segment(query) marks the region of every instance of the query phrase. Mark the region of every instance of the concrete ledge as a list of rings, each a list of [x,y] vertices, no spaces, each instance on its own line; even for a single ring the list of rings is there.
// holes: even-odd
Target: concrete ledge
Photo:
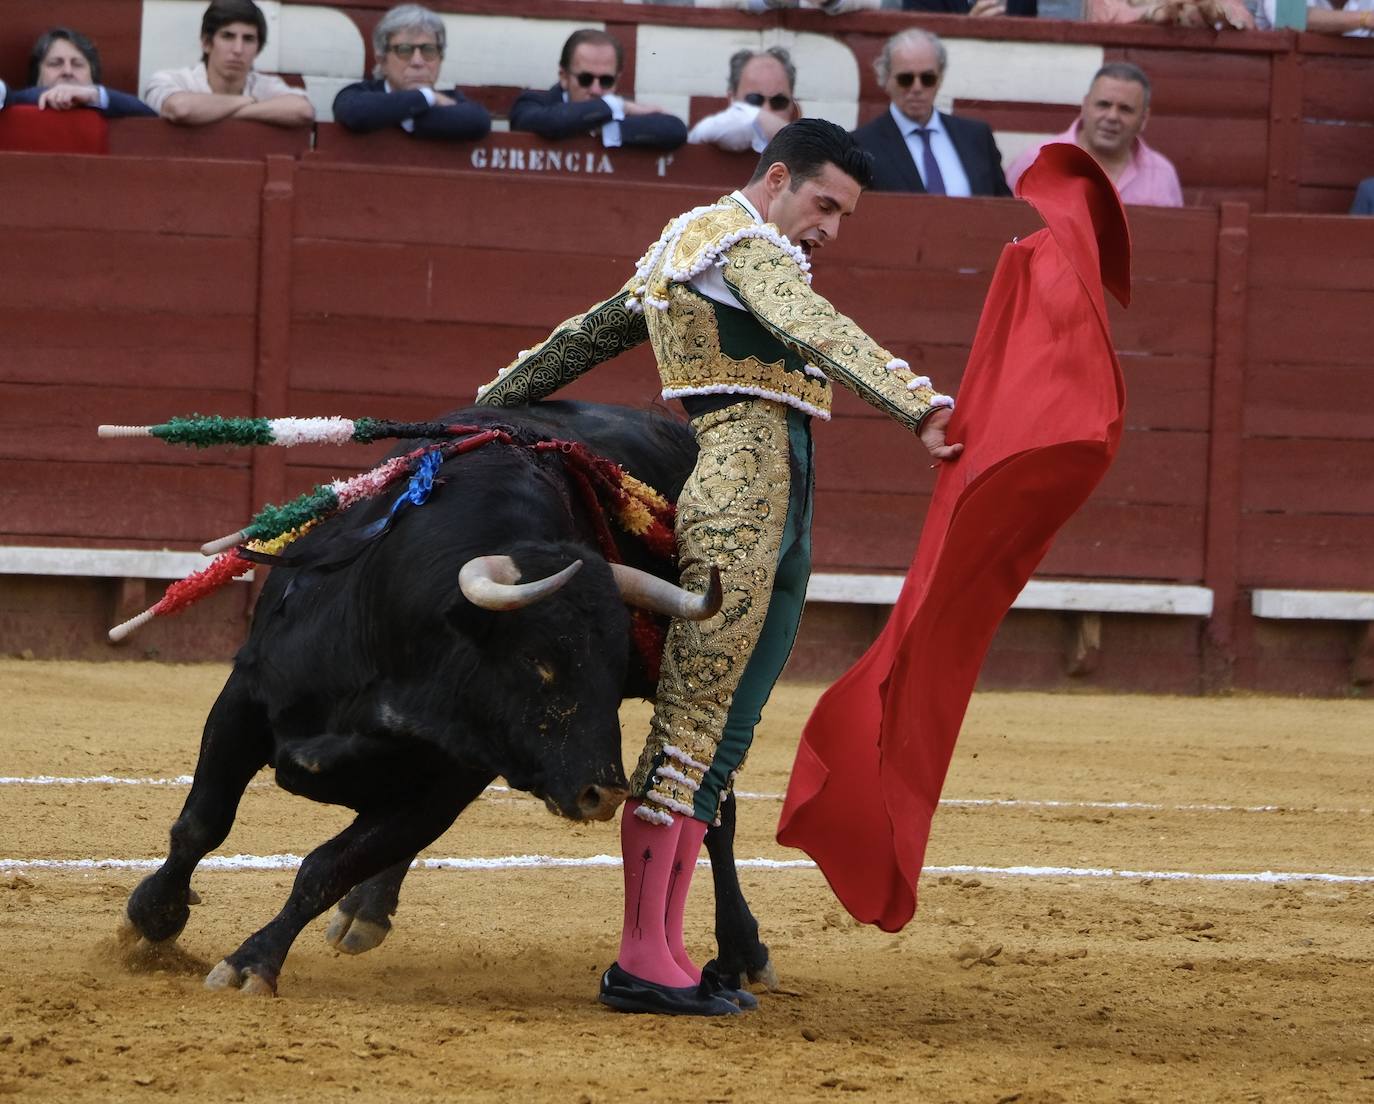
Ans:
[[[1037,580],[1032,579],[1011,606],[1016,609],[1199,616],[1211,616],[1214,596],[1209,588],[1197,586],[1144,583]],[[807,592],[807,601],[884,604],[895,604],[904,578],[894,575],[829,573],[812,575]]]
[[[1252,592],[1251,609],[1255,617],[1271,619],[1332,620],[1374,621],[1374,593],[1368,592],[1271,589],[1257,589]]]
[[[18,575],[101,577],[144,579],[181,579],[208,566],[212,559],[196,552],[126,549],[57,548],[22,546],[0,546],[0,574]],[[241,582],[251,580],[251,571],[240,577]]]

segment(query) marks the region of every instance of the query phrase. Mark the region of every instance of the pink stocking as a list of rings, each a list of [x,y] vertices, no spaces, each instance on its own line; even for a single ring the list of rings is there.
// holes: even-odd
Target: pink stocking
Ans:
[[[692,983],[699,983],[702,972],[691,960],[685,949],[683,934],[684,913],[692,878],[707,826],[705,822],[694,819],[679,818],[682,824],[670,876],[665,920],[666,942],[676,964],[689,978]]]
[[[648,822],[633,815],[642,802],[632,799],[625,804],[621,822],[621,835],[624,877],[624,917],[618,961],[621,968],[636,977],[662,985],[683,987],[695,984],[695,980],[676,963],[668,945],[665,929],[665,915],[668,910],[668,892],[683,827],[698,823],[685,817],[675,817],[672,825],[664,826]]]

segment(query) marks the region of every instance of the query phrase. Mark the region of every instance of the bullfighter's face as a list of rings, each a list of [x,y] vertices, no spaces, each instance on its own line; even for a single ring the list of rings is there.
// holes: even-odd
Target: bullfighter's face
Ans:
[[[832,163],[826,163],[814,177],[797,182],[782,162],[775,162],[764,176],[764,190],[767,197],[767,209],[760,212],[766,220],[774,224],[792,242],[809,255],[817,248],[838,237],[841,219],[853,213],[862,191],[857,181]]]

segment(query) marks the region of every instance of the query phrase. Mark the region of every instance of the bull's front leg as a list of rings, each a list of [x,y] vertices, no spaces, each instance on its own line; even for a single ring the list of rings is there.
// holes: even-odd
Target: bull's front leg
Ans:
[[[192,786],[179,817],[171,826],[169,855],[160,868],[137,885],[129,899],[120,938],[129,945],[141,938],[153,944],[174,940],[187,922],[191,897],[190,876],[201,859],[224,841],[232,826],[240,800],[252,776],[270,760],[271,733],[264,712],[250,700],[238,671],[233,672],[207,717]]]
[[[732,791],[721,804],[720,823],[709,828],[705,837],[705,844],[711,861],[715,898],[715,927],[719,954],[713,964],[729,988],[742,988],[746,976],[750,982],[760,982],[771,989],[777,987],[777,977],[766,946],[759,938],[759,927],[744,898],[735,865],[734,843],[736,822],[736,800]]]
[[[438,770],[426,763],[428,769],[418,772],[407,800],[362,811],[349,827],[310,853],[302,863],[286,905],[278,915],[222,961],[205,978],[208,989],[236,988],[251,994],[275,994],[281,968],[293,942],[306,925],[339,901],[350,888],[406,861],[444,833],[464,807],[485,788],[487,780],[459,772]]]
[[[401,885],[415,856],[411,855],[352,889],[338,906],[326,930],[325,940],[339,951],[350,954],[361,954],[380,945],[393,927],[390,918],[397,910]]]

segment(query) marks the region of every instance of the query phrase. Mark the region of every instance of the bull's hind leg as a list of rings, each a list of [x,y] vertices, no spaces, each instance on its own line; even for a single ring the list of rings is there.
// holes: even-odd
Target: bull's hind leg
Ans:
[[[349,827],[306,857],[296,877],[289,899],[280,913],[216,966],[206,978],[207,988],[239,988],[248,993],[275,993],[278,976],[291,945],[306,925],[340,900],[349,889],[402,862],[438,838],[451,825],[463,808],[481,793],[489,779],[464,773],[427,769],[416,772],[417,782],[405,801],[387,803],[361,812]]]
[[[759,938],[759,927],[743,895],[735,865],[734,843],[736,822],[736,799],[732,791],[720,807],[720,824],[707,829],[705,844],[711,861],[715,898],[715,928],[719,954],[712,964],[729,988],[741,988],[745,977],[754,982],[762,982],[771,989],[777,986],[777,976],[770,959],[768,948]]]
[[[206,720],[192,786],[179,816],[171,828],[169,854],[162,866],[139,884],[128,899],[123,937],[129,941],[141,937],[155,943],[174,939],[184,927],[189,916],[191,874],[201,859],[225,840],[233,823],[240,799],[253,775],[268,762],[271,752],[271,734],[264,711],[250,700],[238,670],[232,673]]]
[[[375,948],[386,938],[392,926],[390,918],[398,907],[400,887],[415,856],[411,855],[352,889],[339,905],[326,930],[325,940],[343,953],[360,954]]]

